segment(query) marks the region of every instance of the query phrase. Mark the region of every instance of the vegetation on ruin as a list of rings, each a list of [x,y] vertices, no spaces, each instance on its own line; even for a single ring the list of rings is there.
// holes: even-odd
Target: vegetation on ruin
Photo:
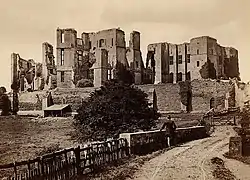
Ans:
[[[77,88],[92,87],[94,86],[92,81],[88,79],[82,79],[78,81],[76,85]]]
[[[181,81],[183,82],[179,82],[180,89],[179,93],[181,98],[181,101],[183,105],[187,106],[187,110],[188,112],[192,110],[192,104],[191,100],[192,96],[192,89],[190,81]]]
[[[6,93],[6,88],[4,87],[0,87],[0,109],[2,110],[1,115],[5,116],[10,114],[11,110],[11,101],[9,99],[8,95]]]
[[[216,70],[214,66],[214,62],[213,64],[209,58],[205,64],[204,64],[200,70],[201,77],[205,79],[211,78],[212,79],[216,79]]]
[[[127,84],[121,81],[112,80],[108,82],[98,90],[92,93],[88,99],[84,102],[82,104],[78,110],[78,115],[76,116],[74,124],[78,133],[78,138],[83,141],[90,140],[105,140],[109,138],[116,138],[121,133],[129,132],[133,132],[141,130],[148,130],[156,126],[155,120],[159,118],[159,114],[151,108],[147,98],[147,94],[142,91]]]

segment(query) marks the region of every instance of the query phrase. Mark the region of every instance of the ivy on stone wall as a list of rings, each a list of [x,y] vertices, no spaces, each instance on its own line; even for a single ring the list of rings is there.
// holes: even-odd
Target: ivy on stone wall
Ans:
[[[209,79],[208,78],[212,79],[216,79],[216,70],[214,66],[214,63],[213,63],[208,59],[206,63],[204,64],[200,70],[201,77],[205,79]]]
[[[179,93],[181,98],[181,103],[186,106],[187,106],[188,110],[187,108],[187,111],[191,111],[192,107],[192,100],[191,102],[192,95],[192,91],[191,82],[189,81],[185,81],[183,82],[179,82],[180,89]]]

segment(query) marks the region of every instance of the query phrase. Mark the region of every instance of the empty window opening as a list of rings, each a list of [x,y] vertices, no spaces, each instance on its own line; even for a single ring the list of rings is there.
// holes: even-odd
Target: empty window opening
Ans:
[[[199,49],[197,49],[197,54],[200,54]]]
[[[169,59],[169,64],[172,65],[173,65],[173,56],[170,56]]]
[[[99,42],[99,47],[103,47],[105,44],[105,40],[104,39],[100,39]]]
[[[111,80],[111,76],[112,78],[111,73],[111,69],[108,69],[108,80]]]
[[[190,63],[190,54],[187,54],[187,63]]]
[[[191,76],[190,72],[187,72],[186,76],[186,80],[191,80]]]
[[[64,49],[62,49],[61,52],[61,65],[64,65]]]
[[[64,82],[64,71],[62,71],[61,74],[61,82]]]
[[[200,65],[200,62],[198,60],[197,62],[197,67],[201,66]]]
[[[113,39],[112,37],[111,45],[113,46]]]
[[[136,61],[136,68],[139,68],[139,63],[140,62]]]
[[[63,32],[61,34],[61,43],[64,43],[65,41],[65,36]]]
[[[177,81],[182,81],[182,73],[181,72],[177,74]]]
[[[83,57],[82,59],[82,55],[79,54],[78,56],[78,60],[81,61],[82,61]]]
[[[81,46],[83,45],[81,44],[83,44],[81,39],[78,39],[77,42],[78,45]]]
[[[173,83],[173,73],[170,73],[169,76],[169,83]]]
[[[182,64],[182,55],[178,55],[178,64]]]
[[[89,49],[91,49],[92,48],[91,41],[89,43]]]

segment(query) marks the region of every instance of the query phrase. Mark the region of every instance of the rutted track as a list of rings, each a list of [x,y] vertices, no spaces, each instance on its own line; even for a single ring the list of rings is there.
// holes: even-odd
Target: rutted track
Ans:
[[[234,134],[234,132],[231,127],[217,127],[215,132],[213,133],[211,137],[190,142],[170,150],[152,159],[144,164],[135,174],[133,179],[142,180],[150,179],[151,180],[173,180],[177,179],[194,180],[210,180],[214,179],[211,173],[212,171],[209,163],[211,158],[215,156],[220,155],[228,150],[229,137]]]

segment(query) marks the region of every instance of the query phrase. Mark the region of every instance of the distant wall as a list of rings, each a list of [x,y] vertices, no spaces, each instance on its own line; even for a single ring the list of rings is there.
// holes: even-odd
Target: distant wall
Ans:
[[[64,103],[66,104],[70,104],[73,110],[77,110],[78,106],[81,104],[82,100],[83,99],[87,98],[90,94],[92,92],[98,88],[91,87],[89,88],[57,88],[51,92],[54,104],[60,104]],[[21,93],[19,97],[19,105],[20,111],[31,110],[42,110],[42,100],[46,95],[46,91],[33,91],[35,92],[31,92]]]
[[[150,84],[146,85],[141,85],[135,86],[147,93],[150,92],[151,89],[155,89],[157,98],[157,106],[159,111],[180,111],[181,109],[181,99],[179,95],[179,91],[180,89],[178,84]]]
[[[228,101],[228,107],[234,107],[236,102],[235,101],[235,87],[233,82],[227,81],[223,81],[217,82],[214,80],[192,80],[191,83],[191,92],[192,96],[191,100],[192,106],[192,111],[199,112],[207,112],[210,108],[210,103],[212,98],[214,98],[214,102],[218,109],[222,109],[226,108]],[[178,84],[167,83],[167,84],[138,85],[137,87],[145,92],[149,94],[151,89],[155,89],[157,98],[157,105],[159,111],[180,111],[185,110],[185,108],[181,102],[180,89],[180,85]]]
[[[205,112],[209,110],[210,106],[211,98],[214,98],[215,104],[219,109],[223,109],[227,107],[233,107],[237,104],[235,100],[235,88],[234,84],[228,81],[224,81],[218,82],[210,80],[193,80],[191,83],[192,99],[191,97],[192,109],[193,112]],[[154,89],[156,93],[157,103],[157,107],[160,112],[179,112],[185,110],[185,106],[181,103],[180,86],[181,85],[177,84],[167,83],[169,84],[158,84],[138,85],[134,86],[137,87],[145,92],[149,95],[149,100],[152,101],[152,90]],[[59,104],[63,103],[70,104],[75,111],[81,103],[83,99],[87,98],[97,87],[90,87],[88,88],[57,88],[52,91],[52,97],[55,104]],[[40,101],[47,91],[36,91],[34,92],[26,93],[22,93],[19,98],[20,104],[20,110],[41,110],[41,106]]]

